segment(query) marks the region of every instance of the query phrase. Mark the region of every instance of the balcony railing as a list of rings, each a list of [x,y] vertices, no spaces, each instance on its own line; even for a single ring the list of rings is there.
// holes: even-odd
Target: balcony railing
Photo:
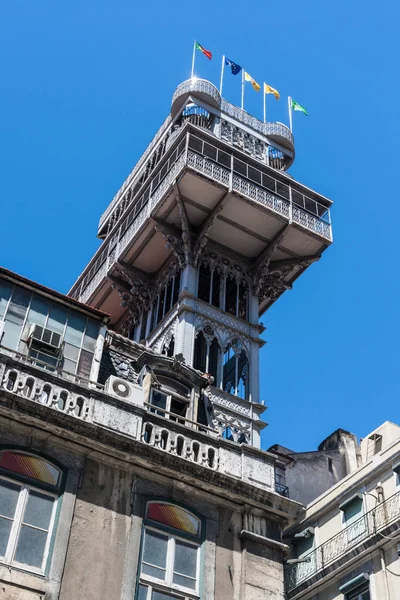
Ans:
[[[288,486],[287,486],[282,483],[279,483],[275,478],[275,491],[280,495],[287,498],[289,497],[289,490]]]
[[[62,423],[67,418],[80,422],[78,430],[83,436],[87,425],[89,433],[96,426],[115,433],[142,445],[142,448],[150,447],[187,462],[230,476],[254,485],[254,470],[248,466],[255,460],[260,469],[257,473],[257,485],[266,490],[273,491],[273,476],[274,462],[269,455],[245,444],[233,444],[223,439],[216,430],[154,406],[121,399],[107,392],[104,387],[94,382],[78,380],[63,371],[49,371],[36,364],[32,364],[17,353],[5,351],[2,347],[0,351],[0,407],[6,406],[9,398],[19,398],[19,411],[26,410],[28,414],[46,420],[48,427],[60,427],[60,419],[56,414],[62,415]],[[131,384],[135,389],[136,396],[139,400],[143,391],[139,386]],[[255,459],[254,452],[260,452]],[[16,419],[19,413],[15,411]]]
[[[105,242],[78,281],[70,291],[71,295],[83,302],[87,302],[94,291],[105,277],[112,266],[134,237],[146,220],[162,201],[167,191],[187,167],[227,188],[231,189],[256,203],[260,204],[272,212],[294,222],[300,226],[331,242],[332,236],[329,208],[302,192],[299,183],[295,186],[288,182],[284,183],[266,172],[251,167],[236,159],[232,153],[228,153],[188,133],[193,140],[199,140],[199,151],[190,148],[184,153],[184,142],[180,136],[177,141],[177,145],[166,158],[165,164],[146,185],[146,190],[133,199],[131,208],[126,211],[126,215],[119,228],[119,241],[114,237],[109,243]],[[247,170],[242,173],[243,164]],[[213,158],[209,155],[213,151]]]
[[[308,554],[301,558],[305,562],[301,562],[288,566],[285,570],[285,585],[288,592],[295,588],[300,584],[331,564],[336,560],[378,532],[392,524],[400,518],[400,492],[398,492],[378,505],[373,509]]]

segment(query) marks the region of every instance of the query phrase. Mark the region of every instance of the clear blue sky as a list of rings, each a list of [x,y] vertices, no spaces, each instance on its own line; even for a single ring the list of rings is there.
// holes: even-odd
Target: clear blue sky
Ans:
[[[398,39],[399,7],[397,2],[301,1],[205,2],[141,2],[130,0],[3,0],[0,10],[0,166],[1,173],[0,264],[65,293],[98,247],[96,228],[99,217],[166,116],[175,86],[190,75],[193,37],[215,54],[211,64],[198,52],[196,73],[218,84],[222,53],[245,67],[260,83],[264,80],[281,91],[282,101],[268,100],[269,119],[287,122],[287,94],[308,108],[309,116],[294,114],[297,159],[290,173],[301,181],[333,199],[334,244],[263,318],[267,343],[261,352],[262,396],[269,408],[265,415],[269,425],[263,437],[264,448],[278,442],[298,450],[313,449],[332,431],[340,426],[363,437],[386,419],[400,422],[398,232],[400,191],[396,179],[400,136],[399,115]],[[245,109],[262,117],[262,99],[247,85]],[[240,101],[239,82],[226,76],[226,97],[235,104]]]

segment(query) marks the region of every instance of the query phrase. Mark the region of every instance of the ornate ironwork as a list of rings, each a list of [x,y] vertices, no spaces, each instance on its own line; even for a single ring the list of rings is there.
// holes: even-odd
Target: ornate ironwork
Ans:
[[[172,107],[174,104],[180,97],[190,93],[198,93],[205,94],[209,96],[213,99],[217,106],[219,106],[221,101],[221,97],[217,88],[213,84],[206,80],[202,79],[193,78],[185,81],[180,84],[176,89],[173,95],[172,100]]]
[[[210,159],[189,149],[187,155],[181,154],[175,157],[175,162],[170,165],[169,171],[150,197],[145,200],[139,199],[134,205],[140,204],[142,210],[135,216],[128,216],[127,220],[133,219],[125,230],[118,243],[113,243],[113,249],[108,258],[106,255],[93,277],[83,284],[81,282],[72,288],[72,294],[83,302],[87,302],[92,294],[106,277],[110,269],[133,239],[146,220],[163,200],[165,195],[179,176],[187,166],[225,187],[234,191],[247,198],[264,206],[269,210],[289,220],[291,215],[294,223],[330,241],[332,240],[331,224],[324,217],[320,218],[293,204],[289,201],[234,173],[229,169],[221,166]],[[99,253],[91,262],[85,273],[88,273],[93,264],[101,258]],[[196,254],[201,249],[197,248]]]
[[[400,519],[400,492],[398,492],[381,503],[327,541],[323,544],[319,546],[307,555],[303,557],[304,562],[287,566],[285,570],[285,582],[286,590],[290,591],[309,578],[370,537]]]
[[[250,115],[240,108],[230,103],[224,99],[221,100],[221,112],[226,114],[234,118],[249,127],[266,136],[278,136],[286,139],[293,148],[294,146],[294,138],[292,133],[288,127],[280,123],[264,123],[258,119]]]

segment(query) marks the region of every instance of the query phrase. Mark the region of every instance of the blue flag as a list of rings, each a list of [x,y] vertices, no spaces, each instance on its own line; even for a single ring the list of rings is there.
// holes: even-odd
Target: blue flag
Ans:
[[[233,75],[237,75],[241,70],[241,66],[240,66],[234,62],[225,57],[225,65],[229,67],[231,67],[231,72]]]

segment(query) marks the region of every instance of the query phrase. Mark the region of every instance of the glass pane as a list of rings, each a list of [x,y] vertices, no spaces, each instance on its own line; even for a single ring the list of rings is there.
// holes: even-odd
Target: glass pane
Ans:
[[[180,573],[180,574],[195,578],[196,577],[197,563],[197,547],[186,543],[176,539],[175,547],[174,573]],[[174,576],[174,582],[175,580],[175,574]]]
[[[161,569],[157,567],[152,566],[145,563],[142,563],[142,573],[163,581],[165,580],[165,573],[166,573],[165,569]]]
[[[77,373],[81,376],[87,378],[91,377],[90,376],[91,366],[93,357],[93,353],[91,353],[85,350],[82,350],[80,356]]]
[[[22,326],[20,324],[16,324],[8,321],[5,321],[4,333],[1,344],[5,347],[13,350],[17,350],[21,333]]]
[[[44,327],[48,311],[48,304],[44,300],[37,296],[33,296],[31,303],[30,309],[28,315],[28,322],[38,324]]]
[[[81,316],[76,314],[70,313],[68,319],[67,326],[64,340],[76,346],[81,346],[82,338],[86,323],[86,319]]]
[[[86,330],[83,343],[83,348],[91,352],[94,352],[98,334],[99,330],[98,324],[94,322],[89,320],[87,324]]]
[[[30,478],[35,479],[54,486],[58,484],[60,476],[60,471],[55,467],[46,461],[36,456],[8,450],[0,451],[0,467]]]
[[[21,527],[14,560],[18,562],[24,564],[40,568],[42,566],[43,558],[47,537],[47,533],[30,527],[25,525]]]
[[[0,483],[0,515],[6,517],[13,518],[14,516],[20,490],[21,490],[20,486],[13,483],[2,480]]]
[[[62,368],[63,370],[68,372],[74,374],[76,373],[77,365],[77,363],[73,361],[66,359],[64,359]]]
[[[26,507],[23,522],[44,529],[48,530],[52,513],[54,501],[54,498],[47,495],[32,491],[29,491],[29,498]]]
[[[196,589],[196,580],[174,573],[173,578],[173,583],[193,590]]]
[[[148,588],[147,586],[139,585],[138,595],[137,600],[147,600],[147,596]]]
[[[143,561],[164,569],[166,568],[167,549],[168,537],[164,535],[148,530],[145,531],[145,537],[143,557]]]
[[[5,282],[6,281],[1,281],[0,284],[0,317],[4,315],[7,305],[9,299],[11,294],[12,286]]]
[[[154,502],[149,502],[148,504],[147,517],[152,520],[194,535],[199,535],[200,531],[200,520],[184,509],[180,507],[171,504]]]
[[[13,294],[11,302],[6,315],[7,320],[22,325],[25,318],[26,312],[31,296],[31,294],[19,288],[15,288]]]
[[[0,517],[0,556],[4,556],[6,552],[9,538],[12,525],[13,521],[5,519]]]
[[[57,306],[50,306],[50,312],[49,317],[47,325],[48,328],[61,334],[64,332],[64,328],[67,318],[67,313],[64,309]]]
[[[76,362],[78,361],[79,352],[79,348],[70,344],[66,343],[65,344],[63,353],[64,357],[72,360]]]
[[[363,504],[361,499],[357,499],[352,502],[345,507],[344,512],[344,519],[346,524],[350,524],[360,518],[362,515]]]
[[[167,594],[156,590],[152,592],[151,600],[181,600],[182,596],[176,596],[171,594]]]
[[[162,409],[166,409],[167,401],[167,395],[163,393],[153,389],[152,391],[151,400],[151,404]]]

